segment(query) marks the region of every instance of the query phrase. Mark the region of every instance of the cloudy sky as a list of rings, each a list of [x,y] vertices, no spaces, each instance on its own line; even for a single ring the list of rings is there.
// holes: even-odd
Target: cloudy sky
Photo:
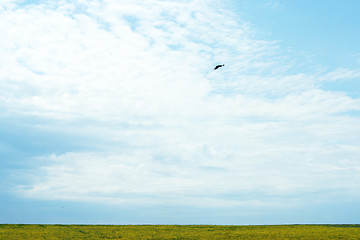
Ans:
[[[186,224],[268,224],[295,223],[360,223],[360,60],[359,1],[226,0],[222,1],[203,0],[0,0],[0,223],[35,223]],[[223,68],[213,71],[216,64],[226,64]]]

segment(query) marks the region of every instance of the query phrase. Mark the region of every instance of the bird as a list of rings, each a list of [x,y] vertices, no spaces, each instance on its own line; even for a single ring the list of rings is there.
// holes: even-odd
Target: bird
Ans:
[[[225,66],[224,64],[220,65],[215,66],[214,70],[218,69],[219,68]]]

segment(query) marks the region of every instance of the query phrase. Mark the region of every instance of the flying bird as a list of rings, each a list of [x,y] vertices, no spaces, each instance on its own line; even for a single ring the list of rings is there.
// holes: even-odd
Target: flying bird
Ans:
[[[215,66],[214,70],[218,69],[219,68],[225,66],[224,64],[220,65]]]

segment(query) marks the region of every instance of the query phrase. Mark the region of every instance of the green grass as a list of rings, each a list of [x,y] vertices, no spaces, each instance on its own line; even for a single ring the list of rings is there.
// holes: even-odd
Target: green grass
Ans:
[[[145,239],[309,239],[313,240],[328,239],[355,239],[360,240],[360,225],[293,225],[251,226],[191,225],[31,225],[5,224],[0,226],[0,239],[4,239],[8,240],[15,239],[29,239],[33,240],[42,239],[134,239],[138,240]]]

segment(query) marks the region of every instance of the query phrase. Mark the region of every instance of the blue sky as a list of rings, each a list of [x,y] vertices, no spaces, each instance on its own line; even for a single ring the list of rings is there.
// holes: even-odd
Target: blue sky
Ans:
[[[359,18],[356,12],[360,4],[356,1],[295,1],[267,0],[245,1],[180,0],[176,1],[141,0],[37,1],[0,0],[0,193],[0,223],[165,224],[269,224],[314,223],[359,223],[360,179],[360,114],[360,75]],[[226,64],[223,68],[213,71],[216,64]]]
[[[360,20],[357,16],[357,10],[360,5],[358,1],[346,1],[342,2],[336,1],[327,1],[326,3],[322,1],[306,1],[238,1],[238,12],[242,9],[247,9],[240,14],[257,27],[269,34],[270,38],[281,41],[284,47],[293,49],[299,52],[305,52],[312,56],[317,63],[329,67],[352,67],[359,66],[358,58],[359,46],[355,43],[359,42],[360,38],[357,28]]]

